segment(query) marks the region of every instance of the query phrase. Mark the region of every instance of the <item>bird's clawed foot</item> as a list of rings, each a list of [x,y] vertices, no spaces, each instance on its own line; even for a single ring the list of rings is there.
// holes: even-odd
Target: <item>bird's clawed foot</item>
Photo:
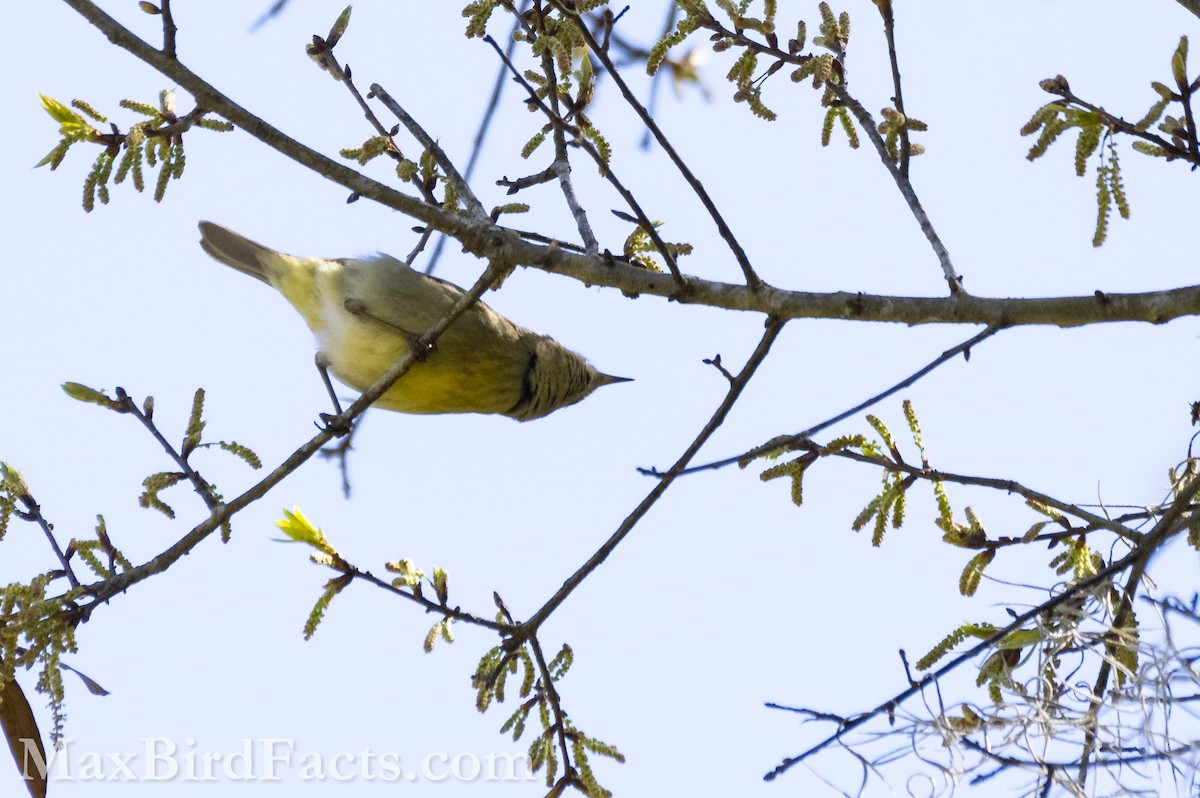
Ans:
[[[319,413],[319,422],[315,425],[322,431],[329,432],[336,437],[340,438],[348,436],[353,431],[353,423],[345,418],[340,414]]]

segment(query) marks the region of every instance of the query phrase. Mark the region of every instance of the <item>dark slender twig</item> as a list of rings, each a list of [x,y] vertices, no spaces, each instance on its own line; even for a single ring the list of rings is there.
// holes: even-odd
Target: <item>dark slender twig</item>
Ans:
[[[471,152],[463,174],[464,181],[470,182],[482,152],[484,142],[494,120],[501,96],[506,85],[507,67],[502,63],[497,70],[491,93],[473,140]],[[448,236],[444,233],[439,233],[428,263],[423,271],[427,274],[432,274],[435,270],[443,252]],[[508,38],[505,52],[510,60],[518,43],[514,35],[520,26],[520,14],[528,4],[527,0],[522,5],[514,22]]]
[[[1193,741],[1175,746],[1169,750],[1150,753],[1124,753],[1118,758],[1095,760],[1094,764],[1100,767],[1121,767],[1140,762],[1152,762],[1173,759],[1182,755],[1200,750],[1200,742]],[[1001,754],[967,737],[959,739],[964,746],[1008,767],[1031,768],[1046,768],[1054,770],[1067,770],[1075,766],[1076,762],[1026,760]],[[1077,786],[1081,789],[1085,786],[1080,782]]]
[[[804,441],[821,431],[861,412],[913,384],[943,364],[961,354],[969,356],[971,348],[1000,331],[1001,327],[989,327],[965,341],[945,351],[930,363],[900,381],[849,409],[793,435],[779,437],[735,456],[688,468],[680,475],[685,475],[707,470],[713,470],[744,462]],[[641,469],[642,474],[657,475],[657,471]]]
[[[403,160],[403,152],[396,143],[391,131],[385,127],[354,82],[349,67],[343,68],[333,53],[332,46],[326,44],[314,51],[322,67],[335,76],[348,90],[363,112],[364,116],[379,136],[385,138],[389,143],[387,155],[398,161]],[[475,213],[483,214],[482,206],[454,169],[440,149],[435,143],[436,150],[431,151],[450,179],[454,180],[459,193]],[[407,181],[419,191],[427,203],[436,204],[437,200],[432,185],[426,183],[417,173]],[[432,139],[401,109],[410,131],[415,127],[422,135],[413,135],[423,146]],[[420,248],[427,240],[427,236],[422,238]]]
[[[1192,606],[1188,607],[1178,600],[1170,598],[1163,600],[1152,599],[1147,597],[1142,597],[1142,601],[1147,601],[1161,608],[1164,613],[1172,613],[1177,614],[1195,623],[1200,624],[1200,612],[1197,612],[1197,595],[1193,594]]]
[[[1105,657],[1101,662],[1096,679],[1091,689],[1090,706],[1083,720],[1084,730],[1084,747],[1078,762],[1078,784],[1081,789],[1086,785],[1091,756],[1095,747],[1099,712],[1113,668],[1112,658]],[[1149,560],[1149,554],[1134,563],[1126,580],[1126,584],[1111,623],[1111,635],[1121,635],[1123,629],[1129,628],[1129,620],[1133,610],[1133,603]],[[1186,501],[1185,497],[1177,497],[1176,501]],[[1117,640],[1115,644],[1120,645],[1121,640]]]
[[[1141,130],[1135,125],[1110,113],[1103,108],[1079,97],[1072,92],[1063,80],[1053,93],[1064,98],[1065,102],[1076,105],[1095,114],[1104,120],[1104,123],[1114,131],[1142,139],[1162,149],[1168,159],[1180,159],[1200,166],[1200,159],[1193,150],[1196,140],[1195,128],[1189,125],[1190,139],[1188,148],[1178,147],[1171,141],[1148,130]],[[1190,112],[1190,102],[1184,102],[1185,115]]]
[[[132,415],[145,427],[173,461],[191,485],[209,510],[214,510],[220,503],[214,494],[210,485],[191,465],[188,461],[190,453],[177,449],[169,442],[153,420],[153,403],[149,400],[145,407],[139,407],[122,387],[116,387],[117,400],[123,405],[122,412]]]
[[[582,253],[582,247],[577,244],[548,236],[532,231],[527,231],[514,228],[508,228],[524,239],[554,246],[574,252]],[[616,256],[608,255],[611,260],[617,262]]]
[[[557,729],[556,736],[558,740],[564,768],[564,778],[573,775],[574,768],[572,767],[567,744],[567,736],[566,715],[562,709],[559,695],[553,682],[548,664],[536,635],[531,635],[528,641],[531,648],[541,676],[542,685],[554,717],[554,724]]]
[[[1200,0],[1177,0],[1177,2],[1200,19]]]
[[[348,472],[349,453],[354,448],[352,444],[353,436],[360,430],[366,413],[360,415],[357,421],[344,436],[342,436],[335,445],[320,449],[319,454],[323,459],[337,461],[342,483],[342,490],[344,498],[349,499],[351,495],[351,484]]]
[[[651,82],[647,102],[647,113],[651,118],[655,117],[658,98],[662,81],[659,77],[659,73],[656,72]],[[673,30],[680,9],[677,3],[671,1],[668,5],[668,12],[658,39],[664,38]],[[644,149],[649,149],[652,133],[648,127],[644,132],[640,146]],[[620,43],[619,39],[613,36],[614,43]]]
[[[165,56],[173,60],[177,60],[176,42],[177,32],[177,27],[173,19],[171,8],[171,0],[160,0],[160,9],[163,25],[164,42],[162,51]]]
[[[453,181],[469,212],[486,217],[487,213],[482,204],[471,189],[466,180],[459,172],[437,142],[378,83],[371,83],[369,96],[377,97],[390,112],[394,114],[426,151],[430,152],[447,177]]]
[[[1117,534],[1123,537],[1128,535],[1129,529],[1123,525],[1120,519],[1105,520],[1108,522],[1102,526],[1091,523],[1050,532],[1042,532],[1030,537],[1001,536],[987,541],[986,548],[998,551],[1005,548],[1028,546],[1032,544],[1046,544],[1051,545],[1078,539],[1082,536],[1101,529],[1112,532],[1119,528]],[[1073,513],[1074,508],[1079,508],[1083,506],[1063,502],[1062,507],[1054,508],[1064,513]]]
[[[553,124],[552,131],[555,154],[551,169],[559,181],[559,186],[569,210],[575,220],[585,252],[594,255],[599,253],[599,244],[588,220],[586,211],[578,201],[571,178],[571,168],[567,150],[567,143],[564,131],[565,124]],[[559,82],[551,53],[547,50],[541,56],[542,68],[549,86],[557,86]],[[549,115],[554,119],[566,121],[566,117],[562,114],[560,97],[558,91],[551,91],[546,95],[549,102]],[[493,39],[492,46],[497,47]]]
[[[898,62],[898,55],[895,40],[895,26],[893,9],[891,0],[887,0],[876,4],[883,18],[885,36],[887,44],[894,89],[894,98],[895,108],[902,116],[906,114],[902,92],[902,85]],[[900,146],[900,158],[899,171],[904,177],[909,177],[910,148],[909,131],[907,125],[901,125],[899,130]]]
[[[466,205],[468,212],[481,220],[488,215],[469,183],[469,174],[473,169],[478,151],[478,146],[473,153],[466,177],[460,173],[441,147],[407,111],[378,84],[372,84],[368,97],[364,98],[352,80],[349,68],[343,68],[333,54],[331,45],[325,44],[319,52],[320,63],[346,85],[379,135],[385,137],[391,144],[388,154],[399,160],[404,157],[396,145],[392,132],[385,128],[367,102],[367,98],[377,97],[400,121],[423,148],[431,154]],[[422,194],[428,203],[436,203],[432,185],[423,180],[418,174],[414,174],[409,180]],[[415,259],[427,244],[433,230],[427,227],[406,262],[411,267]],[[444,232],[427,272],[431,272],[445,236]]]
[[[762,338],[743,368],[731,384],[726,396],[703,429],[671,468],[621,524],[613,534],[562,586],[522,627],[534,631],[557,609],[588,575],[601,565],[661,497],[698,451],[721,425],[753,375],[766,357],[784,324],[777,319],[769,318]]]
[[[348,89],[362,111],[364,116],[379,136],[392,140],[391,132],[385,127],[354,82],[349,69],[344,69],[340,63],[333,54],[331,48],[325,48],[320,55],[320,63]]]
[[[779,704],[775,702],[765,702],[764,706],[767,708],[785,711],[809,716],[812,720],[832,722],[841,725],[847,723],[848,719],[842,716],[836,714],[800,707],[795,707]]]
[[[434,232],[434,229],[430,227],[425,227],[421,232],[420,236],[417,243],[405,259],[404,263],[412,269],[418,255],[423,251]]]
[[[589,48],[601,62],[620,90],[627,104],[635,111],[669,157],[715,223],[722,238],[730,249],[742,270],[748,288],[755,292],[762,282],[754,270],[746,253],[703,186],[676,151],[645,107],[640,102],[619,73],[607,53],[594,38],[586,22],[572,9],[557,0],[550,0],[565,16],[573,20],[587,43]]]
[[[250,27],[251,32],[255,31],[272,18],[280,14],[290,0],[276,0]]]
[[[540,172],[515,179],[515,180],[504,177],[497,181],[497,185],[508,189],[507,193],[511,195],[531,187],[548,183],[556,177],[554,166],[552,165]],[[579,251],[585,251],[580,246]]]
[[[875,457],[848,450],[828,451],[828,456],[843,458],[880,467],[919,478],[947,483],[989,488],[1006,493],[1014,493],[1030,501],[1036,502],[1063,513],[1075,516],[1085,521],[1094,528],[1107,530],[1132,543],[1138,543],[1145,539],[1147,533],[1140,533],[1106,517],[1089,512],[1077,504],[1068,503],[1027,487],[1015,480],[959,474],[891,460],[884,457]]]
[[[966,293],[962,285],[962,280],[955,270],[949,254],[922,205],[906,173],[894,162],[874,119],[858,101],[849,94],[843,82],[831,82],[826,84],[834,93],[842,104],[852,112],[865,134],[875,147],[883,164],[893,179],[937,257],[952,296],[960,296]],[[743,32],[725,28],[710,15],[702,24],[707,28],[752,50],[780,62],[801,65],[813,57],[789,53],[768,44],[756,41]]]
[[[595,14],[589,16],[589,20],[602,26],[605,35],[600,44],[606,51],[613,45],[622,53],[624,59],[613,62],[619,66],[626,66],[632,63],[644,65],[650,53],[648,49],[620,35],[614,28],[615,19],[606,19],[602,13],[598,20]],[[651,117],[655,116],[662,78],[664,74],[663,70],[658,70],[651,77],[649,93],[646,104],[647,110]],[[661,39],[670,34],[675,24],[680,9],[677,3],[672,2],[667,4],[667,15],[657,39]],[[649,129],[645,129],[638,146],[643,149],[648,149],[653,137]],[[664,63],[670,65],[674,63],[669,59],[664,59]]]
[[[53,526],[42,514],[40,506],[27,490],[15,498],[25,507],[24,511],[16,511],[22,519],[36,523],[42,530],[57,558],[67,579],[73,588],[79,588],[80,584],[74,572],[64,551],[59,544],[53,533]]]
[[[502,54],[497,43],[489,35],[483,38],[495,49],[512,73],[514,78],[528,93],[530,102],[535,103],[556,129],[561,126],[570,129],[575,139],[574,143],[590,155],[600,168],[603,176],[617,191],[637,218],[639,224],[654,244],[657,251],[662,257],[680,293],[688,291],[688,284],[678,267],[675,257],[666,243],[660,236],[656,227],[643,210],[633,195],[618,179],[613,171],[590,141],[583,137],[581,131],[567,122],[550,108],[537,95],[535,90],[507,57]],[[548,171],[557,176],[558,171],[553,165]]]
[[[840,99],[857,119],[868,137],[875,145],[885,167],[891,175],[906,203],[938,259],[952,296],[966,294],[961,277],[957,274],[947,249],[937,233],[910,180],[891,159],[883,139],[878,132],[875,120],[868,111],[840,85],[835,85],[834,89]]]
[[[421,595],[394,585],[390,580],[381,579],[370,572],[351,566],[349,572],[355,577],[393,594],[422,606],[427,612],[439,614],[446,618],[501,632],[510,628],[508,624],[504,624],[464,611],[457,607],[453,607],[432,601]]]

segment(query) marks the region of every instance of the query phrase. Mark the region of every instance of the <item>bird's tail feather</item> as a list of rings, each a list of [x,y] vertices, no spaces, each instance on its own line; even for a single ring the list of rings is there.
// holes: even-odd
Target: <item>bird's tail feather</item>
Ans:
[[[232,231],[208,221],[200,221],[199,226],[201,237],[201,248],[216,260],[241,272],[268,283],[266,265],[277,253]]]

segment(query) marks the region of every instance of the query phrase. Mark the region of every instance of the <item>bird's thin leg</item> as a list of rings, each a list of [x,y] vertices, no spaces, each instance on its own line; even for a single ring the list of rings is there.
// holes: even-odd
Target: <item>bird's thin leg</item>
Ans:
[[[315,357],[315,363],[330,397],[335,411],[333,414],[325,413],[319,413],[320,420],[325,424],[325,428],[334,431],[339,437],[350,434],[352,428],[350,424],[341,420],[343,411],[329,376],[328,370],[329,362],[327,355],[322,351],[318,351]]]
[[[367,310],[364,301],[354,298],[347,298],[343,304],[345,310],[353,315],[366,318],[395,332],[406,339],[409,345],[409,349],[417,360],[424,360],[432,353],[435,347],[431,345],[422,345],[420,335],[391,323],[372,314]]]
[[[335,415],[340,416],[343,411],[329,376],[328,367],[330,363],[326,354],[322,351],[317,351],[315,358],[315,364],[319,372],[335,410]]]

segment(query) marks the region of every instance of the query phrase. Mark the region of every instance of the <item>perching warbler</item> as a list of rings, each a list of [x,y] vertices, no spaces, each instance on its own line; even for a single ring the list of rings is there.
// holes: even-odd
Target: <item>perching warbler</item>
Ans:
[[[340,381],[363,392],[408,350],[409,343],[443,317],[464,291],[452,284],[423,274],[384,254],[348,259],[300,258],[275,252],[216,224],[200,221],[201,247],[216,260],[273,286],[300,312],[319,342],[318,364],[324,363]],[[550,338],[520,327],[477,301],[436,340],[433,352],[417,363],[374,404],[380,408],[409,413],[497,413],[522,421],[538,418],[583,399],[599,386],[626,380],[597,372],[581,357]]]

